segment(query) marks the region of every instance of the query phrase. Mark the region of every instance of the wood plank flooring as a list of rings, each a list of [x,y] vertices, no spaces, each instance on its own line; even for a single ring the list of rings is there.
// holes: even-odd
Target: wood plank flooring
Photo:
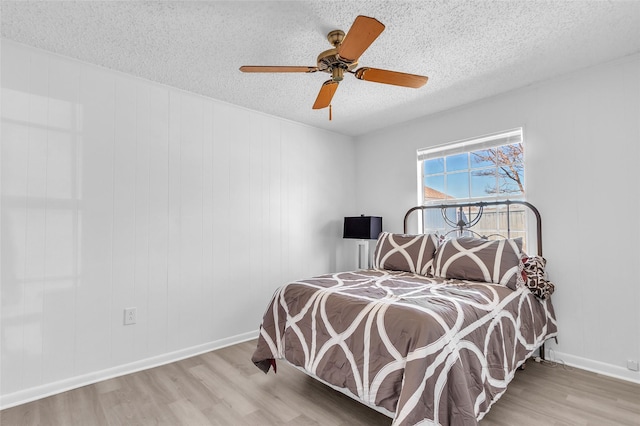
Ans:
[[[323,385],[283,362],[278,363],[278,373],[265,375],[250,362],[256,341],[250,341],[163,366],[101,382],[1,411],[0,422],[3,426],[56,425],[186,425],[193,426],[216,425],[391,425],[391,419]],[[481,426],[596,425],[640,425],[640,385],[610,378],[577,369],[567,369],[528,362],[525,370],[519,371],[507,391],[481,422]]]

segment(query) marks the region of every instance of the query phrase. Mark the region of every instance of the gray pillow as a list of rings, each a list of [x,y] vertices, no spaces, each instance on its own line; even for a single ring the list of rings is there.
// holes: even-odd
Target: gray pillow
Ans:
[[[471,237],[460,237],[455,239],[447,240],[437,248],[434,258],[434,275],[438,277],[460,279],[483,282],[501,284],[515,290],[517,286],[517,280],[519,273],[522,244],[522,238],[511,239],[489,240]]]
[[[427,276],[432,266],[433,258],[438,242],[437,237],[433,234],[422,234],[416,235],[396,234],[384,232],[379,235],[374,254],[374,267],[381,269],[403,271],[410,272]]]

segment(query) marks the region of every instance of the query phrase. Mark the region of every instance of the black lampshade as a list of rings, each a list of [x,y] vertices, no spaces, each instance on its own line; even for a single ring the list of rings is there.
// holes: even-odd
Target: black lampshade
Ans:
[[[357,217],[344,217],[344,223],[343,238],[360,239],[377,239],[382,231],[382,217],[368,216],[361,215]]]

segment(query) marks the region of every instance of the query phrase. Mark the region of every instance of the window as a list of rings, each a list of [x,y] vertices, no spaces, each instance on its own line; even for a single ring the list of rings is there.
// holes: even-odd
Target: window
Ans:
[[[524,144],[522,128],[418,150],[419,179],[419,199],[423,205],[459,202],[464,203],[468,202],[506,200],[523,200],[525,196],[524,165]],[[506,234],[507,230],[506,208],[485,208],[482,219],[473,229],[483,235]],[[526,213],[522,206],[511,206],[512,215],[508,226],[510,237],[526,236]],[[438,210],[432,210],[425,213],[424,231],[445,233],[451,230],[446,224]],[[448,209],[446,215],[454,222],[458,221],[456,209]],[[476,211],[467,208],[465,220],[472,220]]]

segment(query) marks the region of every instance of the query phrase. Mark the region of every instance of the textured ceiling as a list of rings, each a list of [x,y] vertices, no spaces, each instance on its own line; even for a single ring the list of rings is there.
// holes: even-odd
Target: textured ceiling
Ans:
[[[451,108],[578,69],[640,51],[640,1],[332,1],[175,1],[60,1],[1,1],[2,37],[269,114],[350,135],[360,135],[421,116]],[[361,81],[347,74],[333,99],[333,121],[328,121],[328,110],[311,110],[321,84],[328,79],[328,74],[243,74],[237,69],[242,65],[296,65],[315,66],[318,53],[331,48],[325,34],[334,29],[348,30],[357,15],[372,16],[386,25],[385,31],[360,58],[360,65],[429,76],[429,82],[419,90]]]

